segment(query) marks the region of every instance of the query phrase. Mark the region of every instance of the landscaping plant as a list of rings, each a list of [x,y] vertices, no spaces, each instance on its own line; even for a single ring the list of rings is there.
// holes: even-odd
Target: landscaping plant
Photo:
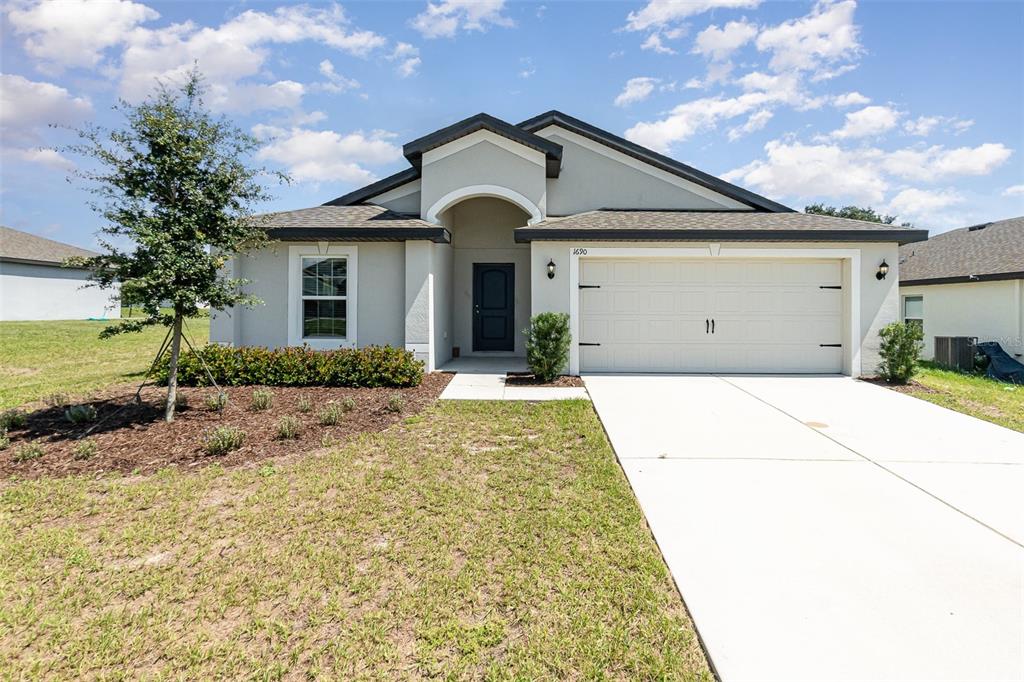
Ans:
[[[881,329],[879,335],[881,340],[879,354],[881,358],[879,365],[879,375],[887,381],[902,384],[907,384],[916,372],[922,345],[923,333],[920,325],[901,322],[893,322]]]
[[[405,402],[403,397],[399,394],[392,394],[388,399],[386,405],[387,410],[391,412],[397,413],[401,412],[404,407]]]
[[[33,460],[38,459],[43,456],[44,452],[43,446],[35,442],[31,442],[22,445],[16,449],[12,457],[13,461],[17,463],[22,463]]]
[[[97,411],[94,406],[86,404],[74,405],[66,409],[64,412],[65,419],[72,424],[77,424],[93,422],[97,419]]]
[[[318,413],[318,419],[320,424],[326,426],[333,426],[338,424],[341,420],[343,413],[343,408],[336,403],[330,402]]]
[[[73,449],[73,458],[77,460],[84,460],[92,458],[98,451],[98,446],[96,442],[90,439],[77,442]]]
[[[243,431],[235,427],[225,426],[227,427],[218,427],[212,430],[207,434],[205,442],[205,449],[208,455],[215,456],[222,456],[233,450],[240,448],[243,444],[245,435]]]
[[[297,408],[299,412],[303,413],[307,413],[311,412],[313,408],[312,401],[307,397],[301,397],[297,404]]]
[[[74,171],[98,198],[93,207],[103,216],[102,255],[69,260],[70,264],[89,269],[94,284],[105,289],[120,288],[120,296],[140,308],[143,315],[124,319],[101,332],[103,338],[159,324],[169,328],[167,391],[164,414],[166,422],[174,420],[178,366],[185,318],[198,316],[204,305],[219,311],[232,306],[255,304],[259,301],[241,290],[246,281],[225,276],[224,266],[232,256],[265,245],[267,236],[250,207],[271,198],[261,182],[266,176],[287,182],[287,176],[248,165],[248,161],[261,146],[258,140],[221,117],[215,117],[204,104],[201,77],[194,69],[178,90],[159,85],[157,91],[138,105],[122,101],[115,109],[125,117],[125,127],[113,131],[90,125],[76,131],[80,141],[64,150],[88,159]]]
[[[224,410],[228,403],[228,395],[222,391],[205,398],[205,406],[210,410],[220,412]]]
[[[563,313],[546,312],[538,314],[531,319],[531,326],[526,331],[526,349],[528,366],[535,376],[543,381],[551,381],[557,378],[568,362],[571,337],[569,327],[569,316]]]
[[[277,434],[279,438],[285,440],[298,438],[301,431],[301,423],[296,417],[285,415],[279,420],[277,428]]]
[[[252,393],[251,404],[251,409],[255,411],[262,411],[270,408],[272,403],[272,392],[266,389],[254,389]]]
[[[24,412],[16,409],[11,409],[0,413],[0,430],[5,431],[25,427],[27,423],[27,417]]]

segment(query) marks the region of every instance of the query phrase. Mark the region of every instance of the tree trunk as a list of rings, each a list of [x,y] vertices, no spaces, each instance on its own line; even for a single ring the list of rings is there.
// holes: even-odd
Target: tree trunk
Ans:
[[[169,366],[167,399],[165,407],[165,422],[174,422],[176,402],[178,363],[180,353],[182,326],[182,316],[176,313],[173,324],[171,347],[171,354]]]

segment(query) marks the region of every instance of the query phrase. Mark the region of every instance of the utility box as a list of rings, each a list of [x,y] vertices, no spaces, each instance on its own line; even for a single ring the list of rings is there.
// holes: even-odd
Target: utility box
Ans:
[[[977,337],[962,337],[934,336],[935,361],[942,366],[963,371],[973,371],[977,340]]]

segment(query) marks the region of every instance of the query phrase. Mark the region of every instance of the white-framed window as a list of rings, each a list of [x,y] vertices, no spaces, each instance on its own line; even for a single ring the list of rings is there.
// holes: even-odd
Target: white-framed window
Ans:
[[[312,245],[289,247],[288,312],[288,344],[294,346],[306,344],[317,349],[356,347],[357,299],[357,246],[322,242]]]
[[[906,323],[915,324],[923,329],[923,296],[918,295],[903,296],[903,321]]]

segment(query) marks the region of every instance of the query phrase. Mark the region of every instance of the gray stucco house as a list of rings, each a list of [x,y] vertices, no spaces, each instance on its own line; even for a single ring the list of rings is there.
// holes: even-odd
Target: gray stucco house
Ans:
[[[551,111],[514,125],[481,113],[404,145],[410,168],[319,206],[264,216],[274,244],[229,263],[234,275],[252,280],[251,291],[266,302],[263,306],[213,314],[211,339],[227,344],[332,348],[387,344],[411,349],[433,371],[457,355],[524,356],[524,331],[532,314],[551,311],[569,313],[573,339],[569,371],[819,373],[872,374],[877,363],[877,329],[900,318],[898,245],[927,239],[927,231],[803,214],[559,112]]]

